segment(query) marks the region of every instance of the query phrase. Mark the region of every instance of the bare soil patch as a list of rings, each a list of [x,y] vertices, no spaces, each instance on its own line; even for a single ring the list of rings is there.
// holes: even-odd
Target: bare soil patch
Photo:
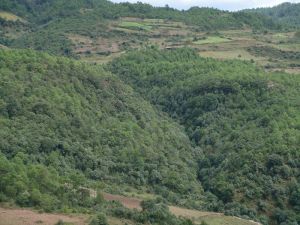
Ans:
[[[87,225],[87,219],[82,216],[73,216],[58,214],[41,213],[35,212],[31,210],[25,209],[12,209],[0,208],[0,225],[33,225],[37,224],[44,225],[55,225],[59,220],[76,225]]]
[[[137,209],[141,210],[141,205],[140,207],[141,200],[135,198],[127,197],[119,195],[114,195],[106,193],[103,193],[104,199],[110,201],[118,201],[125,207],[131,209]]]

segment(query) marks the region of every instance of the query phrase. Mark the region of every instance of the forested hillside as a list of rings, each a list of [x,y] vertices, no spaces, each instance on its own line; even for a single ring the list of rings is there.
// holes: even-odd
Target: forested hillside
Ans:
[[[277,21],[287,25],[291,25],[299,28],[300,26],[300,3],[289,3],[287,2],[271,8],[260,8],[251,10],[247,10],[245,11],[258,13],[260,14],[271,17],[274,21]]]
[[[267,18],[258,14],[250,14],[242,12],[236,13],[232,13],[211,8],[203,8],[193,7],[187,11],[182,11],[167,7],[155,7],[140,2],[135,4],[125,3],[116,4],[106,0],[80,0],[68,2],[61,0],[48,0],[44,1],[36,0],[16,0],[18,1],[3,0],[0,5],[0,9],[12,12],[25,17],[38,24],[42,24],[60,18],[64,18],[72,16],[80,17],[80,13],[82,10],[93,11],[92,13],[97,16],[109,19],[115,19],[119,17],[129,16],[131,17],[154,18],[167,19],[184,22],[200,26],[200,28],[207,30],[219,29],[238,28],[244,25],[248,25],[254,28],[278,28],[277,25]],[[210,21],[206,19],[210,17]]]
[[[78,185],[85,185],[83,178],[109,184],[123,186],[127,185],[138,188],[146,187],[166,194],[173,192],[180,197],[192,193],[201,193],[201,188],[196,180],[196,162],[192,160],[195,156],[189,141],[179,126],[153,108],[151,105],[134,93],[132,89],[117,78],[98,67],[93,67],[63,58],[50,57],[49,55],[30,51],[20,51],[0,50],[0,65],[1,83],[0,94],[1,98],[0,105],[1,141],[0,146],[1,158],[5,163],[1,165],[1,181],[0,190],[1,200],[9,198],[20,199],[25,192],[29,192],[30,198],[34,187],[43,192],[46,187],[42,184],[32,184],[31,171],[36,164],[42,164],[50,168],[48,172],[43,167],[39,168],[46,173],[51,173],[72,179],[78,180]],[[28,168],[28,177],[15,174],[21,169],[25,174],[27,170],[23,170],[21,164],[14,172],[6,167],[6,159],[14,161],[21,160]],[[55,180],[49,180],[49,188],[56,185]]]
[[[155,49],[149,49],[137,52],[133,52],[112,62],[109,66],[110,71],[116,74],[152,103],[180,122],[185,127],[190,139],[201,153],[198,162],[198,178],[206,191],[217,197],[221,202],[210,205],[211,210],[225,210],[226,213],[236,215],[247,215],[252,218],[258,218],[265,223],[272,221],[277,224],[296,224],[300,222],[299,211],[300,182],[299,178],[300,164],[300,131],[300,114],[299,103],[300,79],[299,75],[275,74],[266,74],[250,63],[238,61],[220,61],[199,57],[193,50],[185,49],[162,51]]]

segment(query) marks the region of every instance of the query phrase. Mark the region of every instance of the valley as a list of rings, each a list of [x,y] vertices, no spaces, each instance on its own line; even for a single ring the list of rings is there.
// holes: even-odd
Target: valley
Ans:
[[[274,7],[231,11],[202,7],[192,7],[186,10],[152,6],[144,3],[115,3],[105,0],[0,0],[0,225],[30,225],[34,224],[57,225],[274,225],[300,225],[300,48],[299,3],[284,3]]]

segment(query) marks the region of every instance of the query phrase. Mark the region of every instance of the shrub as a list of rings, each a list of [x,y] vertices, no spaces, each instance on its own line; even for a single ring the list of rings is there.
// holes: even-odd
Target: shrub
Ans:
[[[108,225],[108,222],[105,214],[101,213],[100,213],[95,217],[97,218],[92,219],[92,222],[91,220],[90,225]]]

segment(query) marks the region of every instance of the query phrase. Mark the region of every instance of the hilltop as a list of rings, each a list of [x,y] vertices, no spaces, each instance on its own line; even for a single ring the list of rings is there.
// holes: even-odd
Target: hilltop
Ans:
[[[279,22],[285,25],[290,25],[294,26],[298,28],[300,27],[300,3],[291,3],[288,2],[280,4],[280,5],[269,8],[259,8],[251,10],[245,10],[248,12],[253,12],[268,16],[274,20]]]

